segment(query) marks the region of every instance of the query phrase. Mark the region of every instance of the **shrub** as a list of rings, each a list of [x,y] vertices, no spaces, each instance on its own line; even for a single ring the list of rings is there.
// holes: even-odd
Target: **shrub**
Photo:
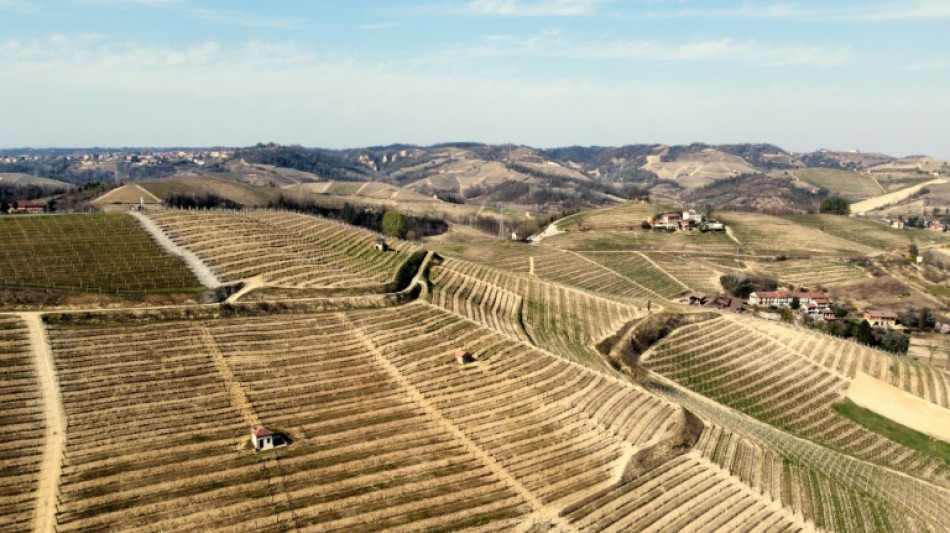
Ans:
[[[841,215],[850,215],[850,204],[845,198],[838,196],[829,196],[821,201],[819,208],[819,213]]]

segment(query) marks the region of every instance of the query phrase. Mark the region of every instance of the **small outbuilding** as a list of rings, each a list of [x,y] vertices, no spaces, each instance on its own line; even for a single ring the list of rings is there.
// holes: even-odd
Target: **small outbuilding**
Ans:
[[[377,251],[385,252],[389,250],[389,248],[384,238],[381,237],[377,238],[375,243],[374,248]]]
[[[257,451],[263,451],[287,445],[288,441],[282,434],[273,432],[265,427],[260,427],[251,429],[251,439],[253,447]]]
[[[456,351],[455,357],[457,362],[462,365],[473,363],[476,361],[475,357],[471,354],[465,350],[460,349]]]

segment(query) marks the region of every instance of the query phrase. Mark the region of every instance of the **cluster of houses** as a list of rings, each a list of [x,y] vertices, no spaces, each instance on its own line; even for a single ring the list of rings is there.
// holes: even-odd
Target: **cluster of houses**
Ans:
[[[918,224],[923,224],[923,228],[930,231],[940,232],[944,232],[948,231],[948,225],[944,222],[937,219],[926,218],[918,222]],[[883,222],[895,229],[905,229],[909,222],[902,216],[899,215],[895,217],[884,217]],[[919,226],[910,226],[913,227],[921,227]]]
[[[706,219],[703,215],[693,210],[662,213],[651,218],[647,221],[653,229],[663,229],[671,231],[677,230],[681,231],[694,230],[698,229],[701,231],[725,231],[725,226],[720,222],[713,220]]]
[[[797,306],[800,313],[808,318],[815,319],[836,320],[830,297],[826,292],[816,291],[802,291],[796,292],[785,289],[772,291],[760,291],[751,293],[747,300],[720,294],[714,297],[710,297],[702,293],[694,293],[686,296],[681,301],[689,305],[729,311],[738,313],[746,310],[746,306],[750,307],[761,308],[789,309]]]
[[[744,312],[747,308],[790,309],[796,306],[800,314],[806,319],[830,321],[837,320],[830,295],[822,291],[792,291],[785,288],[773,291],[759,291],[751,293],[746,301],[739,298],[726,295],[708,296],[702,293],[692,293],[679,300],[688,305],[739,313]],[[866,309],[862,316],[873,327],[892,329],[900,328],[897,312],[885,309]],[[765,318],[774,318],[769,313],[765,313]],[[774,315],[776,319],[781,315]]]

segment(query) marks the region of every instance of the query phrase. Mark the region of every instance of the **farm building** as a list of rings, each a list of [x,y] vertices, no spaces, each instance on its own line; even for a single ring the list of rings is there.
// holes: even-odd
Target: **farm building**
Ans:
[[[286,445],[287,443],[286,438],[279,433],[273,432],[265,427],[251,429],[251,437],[254,448],[258,451],[263,451]]]
[[[751,293],[748,300],[749,306],[774,307],[781,307],[786,308],[790,307],[794,299],[797,298],[801,306],[810,309],[817,313],[830,308],[831,302],[828,294],[824,292],[812,291],[814,292],[794,292],[786,290],[780,290],[776,291],[761,291]]]
[[[680,225],[681,229],[693,229],[698,228],[703,221],[703,215],[692,210],[682,212],[682,219]]]
[[[680,227],[682,220],[682,213],[678,212],[667,212],[659,215],[651,221],[653,228],[673,230],[677,229]]]
[[[374,248],[377,251],[385,252],[389,250],[389,248],[384,238],[381,237],[377,238],[375,243]]]
[[[741,299],[724,294],[720,294],[713,297],[708,296],[703,293],[692,293],[680,299],[681,302],[693,306],[729,311],[735,313],[741,313],[744,309],[744,303]]]
[[[892,328],[897,326],[897,314],[893,311],[881,309],[880,310],[868,309],[864,313],[864,319],[868,321],[871,326],[878,327]]]
[[[17,203],[17,207],[13,211],[17,213],[37,214],[45,212],[47,207],[47,202],[43,201],[21,201]]]

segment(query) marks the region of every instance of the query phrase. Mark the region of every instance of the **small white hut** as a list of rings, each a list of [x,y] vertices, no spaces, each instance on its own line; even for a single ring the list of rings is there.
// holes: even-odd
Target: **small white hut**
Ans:
[[[256,451],[262,451],[272,449],[274,445],[275,434],[265,427],[251,429],[251,433],[252,443]]]

